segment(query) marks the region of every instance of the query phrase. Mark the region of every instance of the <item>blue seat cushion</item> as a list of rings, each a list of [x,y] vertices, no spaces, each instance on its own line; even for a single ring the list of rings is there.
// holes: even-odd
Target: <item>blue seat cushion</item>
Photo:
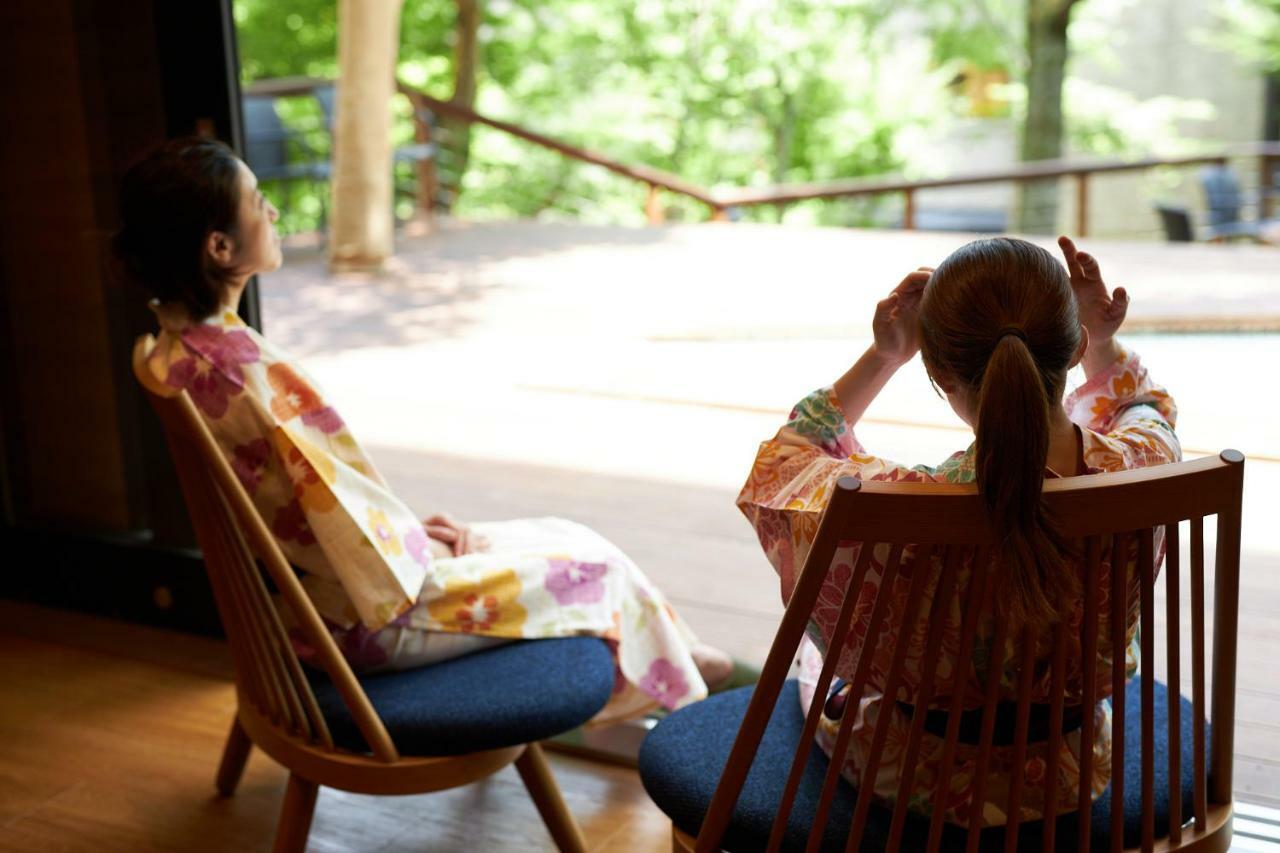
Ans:
[[[649,795],[682,831],[696,836],[754,689],[748,687],[720,694],[667,716],[647,737],[640,751],[640,776]],[[724,849],[736,851],[764,849],[803,726],[796,681],[788,681],[763,737],[722,845]],[[1139,844],[1141,815],[1140,683],[1135,679],[1126,690],[1125,742],[1125,836],[1128,847]],[[803,850],[828,765],[828,758],[814,745],[789,820],[784,848]],[[1163,684],[1155,683],[1155,804],[1157,837],[1167,832],[1168,814],[1167,695]],[[842,780],[834,800],[822,850],[843,851],[857,797],[853,787]],[[1192,713],[1189,701],[1181,699],[1183,816],[1190,814],[1192,782]],[[885,846],[892,810],[872,802],[862,850],[880,850]],[[1110,822],[1110,788],[1092,806],[1092,831],[1095,846],[1107,840]],[[923,849],[928,831],[928,819],[909,813],[902,849]],[[1055,833],[1061,849],[1073,849],[1078,838],[1078,818],[1074,812],[1059,817]],[[1019,831],[1019,849],[1038,850],[1044,822],[1023,823]],[[981,850],[1001,850],[1004,842],[1003,826],[982,830]],[[948,823],[944,831],[943,849],[964,849],[965,831]]]
[[[446,756],[499,748],[541,740],[574,729],[594,716],[609,701],[614,685],[614,660],[607,642],[593,637],[566,637],[515,642],[421,668],[362,676],[358,679],[401,754],[408,756]],[[369,751],[337,690],[323,673],[307,673],[336,745],[354,751]]]

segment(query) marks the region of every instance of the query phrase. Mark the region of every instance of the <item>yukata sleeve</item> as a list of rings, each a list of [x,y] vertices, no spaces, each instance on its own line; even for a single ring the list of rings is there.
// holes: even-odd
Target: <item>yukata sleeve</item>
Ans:
[[[416,601],[430,568],[430,555],[424,530],[411,511],[383,486],[310,440],[293,425],[276,423],[271,428],[271,440],[286,477],[293,487],[299,524],[312,536],[363,625],[371,631],[380,629],[411,608]]]
[[[813,392],[798,403],[774,438],[761,443],[748,478],[735,502],[752,525],[770,563],[780,577],[783,601],[789,601],[801,568],[815,537],[819,521],[839,477],[851,476],[866,480],[934,481],[932,468],[909,469],[867,453],[854,434],[853,426],[845,421],[840,401],[832,387]]]
[[[1136,352],[1122,346],[1116,360],[1105,370],[1095,375],[1070,394],[1063,404],[1071,420],[1081,426],[1107,436],[1109,445],[1121,454],[1124,468],[1135,468],[1178,461],[1183,457],[1180,443],[1175,431],[1177,412],[1175,401],[1164,387],[1153,380]]]

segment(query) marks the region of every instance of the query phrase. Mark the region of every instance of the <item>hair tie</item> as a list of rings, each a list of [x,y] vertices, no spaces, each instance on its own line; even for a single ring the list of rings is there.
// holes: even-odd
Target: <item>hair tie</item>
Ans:
[[[1027,338],[1023,329],[1014,325],[1007,325],[1001,328],[997,336],[997,343],[1005,337],[1009,335],[1013,335],[1019,338],[1025,343],[1027,343]]]

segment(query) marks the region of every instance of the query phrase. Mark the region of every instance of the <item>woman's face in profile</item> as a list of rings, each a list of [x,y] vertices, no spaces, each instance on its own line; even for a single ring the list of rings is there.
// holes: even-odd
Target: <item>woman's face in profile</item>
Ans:
[[[280,238],[275,228],[275,223],[279,215],[277,210],[263,195],[258,187],[257,177],[241,160],[239,164],[239,207],[236,224],[236,251],[231,265],[238,273],[246,276],[278,269],[282,263],[282,256]]]

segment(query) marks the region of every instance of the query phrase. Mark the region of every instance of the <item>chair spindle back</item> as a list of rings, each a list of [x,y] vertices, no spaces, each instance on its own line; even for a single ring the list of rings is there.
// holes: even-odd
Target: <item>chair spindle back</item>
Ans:
[[[766,849],[779,851],[831,685],[851,634],[858,597],[876,552],[886,554],[862,649],[848,673],[849,691],[832,750],[844,756],[888,618],[910,627],[925,618],[924,654],[915,695],[900,695],[909,632],[904,630],[879,689],[887,703],[906,698],[915,708],[899,764],[900,781],[890,823],[888,850],[899,850],[928,710],[947,712],[926,849],[939,850],[943,836],[944,802],[953,774],[970,665],[981,614],[989,614],[994,650],[1004,649],[1010,633],[1017,632],[1016,708],[1011,746],[1014,768],[1025,765],[1037,659],[1048,661],[1049,709],[1042,850],[1054,851],[1059,794],[1076,800],[1080,850],[1090,850],[1095,705],[1098,701],[1100,629],[1111,644],[1112,752],[1110,850],[1124,849],[1124,750],[1141,750],[1141,848],[1155,846],[1155,737],[1168,739],[1170,823],[1167,850],[1230,828],[1243,455],[1229,449],[1216,457],[1144,469],[1047,481],[1044,490],[1046,509],[1081,564],[1082,613],[1077,641],[1065,617],[1044,634],[1032,626],[1012,627],[1001,606],[999,538],[973,485],[877,483],[841,478],[823,516],[699,834],[697,851],[718,849],[769,719],[824,584],[830,585],[835,554],[842,543],[860,543],[790,771]],[[1193,803],[1182,804],[1180,692],[1182,520],[1190,526],[1191,667],[1194,738]],[[1074,795],[1058,791],[1070,647],[1077,642],[1081,661],[1079,786]],[[998,651],[993,653],[983,688],[972,803],[984,803],[1003,673]],[[1170,718],[1167,732],[1155,733],[1153,712],[1156,638],[1156,568],[1160,547],[1166,550],[1164,629]],[[1212,709],[1206,709],[1204,518],[1216,515],[1217,549],[1214,563]],[[1126,653],[1135,612],[1140,639],[1141,738],[1138,744],[1125,744]],[[821,848],[843,761],[830,761],[808,838],[807,852]],[[944,610],[958,597],[963,603],[959,641],[949,683],[939,683]],[[882,711],[876,720],[857,790],[871,791],[893,715]],[[1009,781],[1005,850],[1017,849],[1024,793],[1024,774],[1014,773]],[[871,797],[859,796],[855,808],[845,850],[858,850],[866,830]],[[982,808],[973,807],[967,829],[967,851],[978,850]],[[894,580],[910,577],[902,615],[891,616]],[[1208,711],[1213,720],[1211,762],[1206,773],[1204,725]],[[937,584],[928,614],[921,612],[925,588]],[[1188,808],[1195,825],[1182,828]]]

